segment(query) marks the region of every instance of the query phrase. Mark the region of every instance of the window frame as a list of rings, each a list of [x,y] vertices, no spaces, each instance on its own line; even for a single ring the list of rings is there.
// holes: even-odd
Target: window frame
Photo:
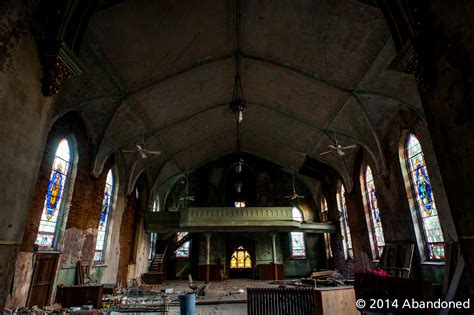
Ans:
[[[329,212],[329,208],[327,204],[327,201],[324,195],[322,195],[320,201],[320,211],[321,221],[325,222],[329,222],[328,216]],[[333,258],[333,252],[331,246],[331,237],[329,233],[323,233],[325,248],[326,259],[330,259]]]
[[[307,253],[306,234],[302,231],[291,231],[293,232],[289,232],[289,239],[290,247],[289,245],[290,253],[290,257],[293,259],[306,259],[307,257]],[[304,254],[302,255],[296,255],[294,254],[293,245],[293,234],[295,234],[297,233],[302,235],[303,246]]]
[[[70,206],[77,168],[78,155],[77,152],[77,146],[75,138],[71,133],[59,139],[56,143],[53,158],[49,168],[50,172],[50,177],[48,183],[48,187],[51,180],[54,164],[57,157],[59,147],[62,141],[66,140],[69,152],[68,169],[65,175],[65,181],[61,197],[59,208],[57,209],[58,213],[57,219],[54,227],[53,240],[51,247],[46,248],[40,246],[37,242],[40,231],[39,230],[41,226],[41,218],[46,208],[48,189],[44,195],[43,207],[41,213],[34,243],[37,247],[39,252],[56,252],[60,251],[62,247],[61,242],[68,216]]]
[[[95,246],[94,250],[93,265],[100,265],[105,263],[107,245],[108,243],[108,239],[110,228],[110,224],[115,202],[116,188],[117,188],[116,173],[111,167],[107,173],[107,179],[110,172],[112,179],[112,183],[111,187],[108,213],[106,219],[106,223],[105,221],[106,227],[104,233],[104,238],[101,253],[101,260],[95,260],[95,254],[97,250],[97,245],[98,237],[100,232],[98,227],[98,232]],[[104,196],[106,185],[108,184],[106,180],[103,194]],[[99,228],[100,226],[100,217],[99,219]],[[102,202],[101,209],[102,209],[103,204]]]
[[[354,258],[352,239],[350,232],[349,219],[349,215],[348,217],[346,202],[344,194],[345,194],[345,188],[342,182],[339,182],[338,189],[336,195],[338,209],[340,217],[339,219],[340,223],[341,230],[343,238],[343,248],[344,256],[345,260],[353,260]]]
[[[431,178],[430,178],[422,145],[415,133],[409,131],[405,131],[401,138],[399,150],[399,155],[402,174],[404,179],[406,192],[412,218],[415,234],[420,255],[423,262],[444,263],[446,258],[442,259],[430,258],[430,246],[428,240],[426,229],[423,220],[420,207],[417,199],[419,194],[416,191],[414,180],[410,166],[409,161],[411,157],[408,156],[408,150],[411,137],[414,137],[420,147],[420,153],[423,159],[425,170],[431,184]],[[433,190],[432,193],[432,198],[437,213],[436,215],[443,238],[444,254],[446,254],[446,244],[441,221],[439,217],[438,207],[437,209]],[[434,244],[442,242],[434,242]]]
[[[383,249],[385,245],[385,237],[382,222],[380,228],[382,232],[383,240],[383,245],[379,246],[375,229],[374,223],[374,219],[370,193],[368,187],[369,182],[367,180],[368,171],[370,170],[371,175],[374,188],[374,199],[377,200],[377,208],[379,212],[379,218],[380,216],[380,208],[378,205],[377,194],[377,190],[375,186],[375,179],[372,170],[368,164],[363,164],[361,171],[360,177],[362,198],[363,199],[365,216],[367,225],[373,260],[378,261],[382,254]]]

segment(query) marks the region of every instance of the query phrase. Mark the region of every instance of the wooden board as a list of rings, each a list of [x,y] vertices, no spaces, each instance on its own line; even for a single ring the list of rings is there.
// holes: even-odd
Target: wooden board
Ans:
[[[335,314],[354,315],[360,315],[356,307],[356,303],[355,292],[353,287],[348,286],[346,287],[340,287],[318,288],[315,289],[316,309],[316,314],[321,315],[331,315]]]

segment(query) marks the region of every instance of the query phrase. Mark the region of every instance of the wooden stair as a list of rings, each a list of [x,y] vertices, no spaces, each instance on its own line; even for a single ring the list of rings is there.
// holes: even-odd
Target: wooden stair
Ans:
[[[173,233],[166,241],[166,245],[161,253],[155,253],[150,264],[148,273],[144,273],[142,276],[142,280],[147,284],[160,284],[165,280],[166,276],[166,262],[170,255],[186,242],[190,240],[190,235],[189,233],[183,237],[178,241],[179,233]]]

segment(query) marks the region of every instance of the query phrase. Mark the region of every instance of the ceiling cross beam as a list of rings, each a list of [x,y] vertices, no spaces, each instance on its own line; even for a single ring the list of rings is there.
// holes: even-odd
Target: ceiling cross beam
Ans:
[[[359,78],[354,89],[350,91],[346,98],[340,107],[340,108],[334,117],[330,122],[325,128],[326,132],[316,141],[312,149],[309,154],[310,156],[314,152],[319,145],[322,140],[325,136],[328,137],[328,132],[332,127],[340,115],[344,110],[349,102],[355,94],[357,90],[360,86],[368,74],[373,68],[376,62],[379,58],[386,47],[390,44],[391,40],[391,35],[389,35],[384,44],[378,52],[375,57]]]
[[[127,94],[124,86],[121,81],[104,60],[97,47],[87,41],[87,46],[100,66],[107,76],[111,81],[115,87],[118,93],[126,104],[137,116],[143,124],[146,129],[152,130],[151,124],[146,114],[142,112],[130,98]],[[157,134],[155,137],[159,143],[161,151],[168,151],[166,147]],[[177,162],[173,160],[176,165],[178,169],[183,170],[182,169]],[[107,128],[106,134],[110,127],[110,124],[113,120],[113,116]],[[114,115],[118,112],[116,111]]]

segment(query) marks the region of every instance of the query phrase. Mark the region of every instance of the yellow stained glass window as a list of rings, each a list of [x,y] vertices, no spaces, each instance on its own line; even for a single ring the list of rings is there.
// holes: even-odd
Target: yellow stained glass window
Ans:
[[[230,261],[230,268],[235,269],[253,268],[252,267],[252,263],[250,255],[242,246],[239,246],[236,251],[235,250],[233,254]]]

